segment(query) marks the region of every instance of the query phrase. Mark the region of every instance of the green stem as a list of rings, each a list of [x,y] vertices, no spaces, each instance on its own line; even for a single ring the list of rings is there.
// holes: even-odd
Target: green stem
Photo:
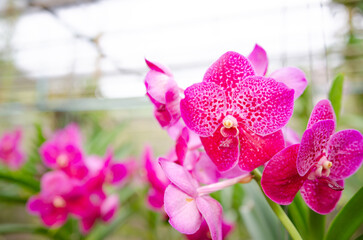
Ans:
[[[23,176],[19,174],[4,169],[0,169],[0,179],[1,179],[8,182],[14,183],[21,186],[26,188],[34,192],[39,192],[40,190],[40,186],[39,182],[29,177]]]
[[[309,236],[310,234],[309,239],[314,240],[319,240],[324,238],[325,228],[325,215],[321,215],[317,213],[312,210],[309,210]]]
[[[271,200],[264,194],[263,194],[271,208],[279,219],[292,238],[292,239],[297,240],[302,240],[302,238],[297,230],[286,214],[281,207],[281,206]],[[251,172],[254,176],[254,178],[263,192],[261,185],[261,179],[262,175],[258,169],[256,169]]]

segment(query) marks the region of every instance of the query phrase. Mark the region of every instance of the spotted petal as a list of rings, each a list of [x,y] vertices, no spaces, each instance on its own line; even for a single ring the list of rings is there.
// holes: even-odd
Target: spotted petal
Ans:
[[[231,96],[232,90],[242,81],[248,77],[255,75],[255,73],[248,59],[241,55],[235,52],[227,52],[219,58],[216,62],[212,64],[204,75],[203,82],[212,82],[220,86],[225,91],[227,96]]]
[[[225,95],[222,89],[217,85],[213,83],[208,83],[204,82],[195,84],[189,87],[185,91],[185,98],[181,100],[180,106],[181,108],[181,115],[186,125],[192,130],[201,136],[206,137],[211,136],[222,122],[222,114],[224,114],[226,108],[225,101]]]
[[[294,94],[294,90],[290,89],[284,84],[276,81],[270,78],[257,76],[253,77],[249,77],[238,85],[235,90],[232,97],[235,114],[238,114],[240,119],[244,125],[257,134],[264,136],[275,132],[286,125],[292,115],[294,103],[293,98]]]
[[[297,68],[291,67],[287,67],[278,70],[274,72],[269,76],[277,81],[283,83],[287,86],[295,91],[294,94],[294,100],[296,100],[304,91],[307,85],[307,81],[304,72]]]
[[[187,234],[192,234],[196,232],[199,228],[201,224],[203,219],[197,207],[195,199],[181,190],[173,184],[170,184],[166,189],[164,197],[164,207],[165,211],[169,217],[169,223],[177,230],[182,233]]]
[[[326,99],[319,101],[315,106],[311,113],[307,127],[307,128],[311,128],[313,125],[319,121],[323,120],[327,120],[329,119],[334,121],[335,123],[336,119],[334,111],[334,110],[329,100]]]
[[[297,160],[297,169],[300,176],[304,176],[309,170],[313,164],[317,163],[323,155],[326,149],[329,140],[331,136],[335,130],[335,122],[332,120],[324,120],[318,122],[312,126],[312,128],[306,130],[303,135],[302,138],[298,155]]]
[[[212,198],[208,196],[201,196],[203,197],[198,197],[196,200],[197,206],[200,212],[206,221],[208,225],[211,235],[212,240],[222,240],[222,207],[219,202]]]
[[[240,153],[239,160],[238,164],[241,169],[247,171],[251,171],[257,167],[262,165],[269,160],[277,153],[284,148],[284,144],[285,146],[283,135],[281,130],[269,135],[265,136],[260,136],[247,129],[241,129],[239,137],[240,141]]]
[[[327,214],[333,211],[339,200],[343,191],[338,191],[334,190],[328,186],[327,182],[323,179],[318,179],[312,180],[307,180],[301,189],[301,193],[302,197],[306,203],[311,209],[320,214]],[[344,186],[344,181],[336,181],[340,186]]]
[[[238,137],[232,137],[234,136],[226,137],[223,136],[220,131],[221,127],[219,127],[212,136],[208,137],[201,137],[202,143],[206,152],[213,162],[217,167],[219,171],[227,171],[233,167],[237,164],[237,160],[239,156],[239,141]]]
[[[302,186],[306,178],[299,175],[296,168],[296,160],[299,148],[299,144],[289,146],[274,156],[267,164],[264,169],[262,177],[261,182],[262,187],[265,193],[270,199],[279,204],[286,205],[291,203],[299,190]]]
[[[256,75],[263,76],[265,75],[267,70],[268,64],[268,60],[266,52],[262,47],[257,44],[256,44],[253,50],[248,57],[248,59],[252,65],[256,74]]]
[[[340,180],[348,177],[352,175],[359,169],[362,164],[363,158],[363,137],[361,133],[355,130],[344,130],[334,134],[331,138],[328,144],[328,154],[327,159],[332,162],[332,166],[330,170],[330,178],[337,180]]]

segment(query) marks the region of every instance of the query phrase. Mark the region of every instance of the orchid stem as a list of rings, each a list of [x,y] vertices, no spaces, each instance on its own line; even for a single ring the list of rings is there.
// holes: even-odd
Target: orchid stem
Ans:
[[[263,194],[271,208],[279,219],[292,238],[292,239],[297,240],[302,240],[302,238],[292,222],[290,220],[286,214],[281,207],[281,206],[274,202],[270,199],[264,194]],[[261,176],[262,178],[261,172],[257,169],[256,169],[251,172],[254,176],[255,181],[257,182],[263,193],[263,191],[261,185]]]

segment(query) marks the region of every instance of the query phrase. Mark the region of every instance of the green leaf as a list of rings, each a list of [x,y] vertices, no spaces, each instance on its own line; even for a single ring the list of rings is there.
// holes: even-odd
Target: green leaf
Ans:
[[[4,168],[0,168],[0,179],[8,182],[13,183],[26,188],[34,192],[39,192],[40,190],[40,182],[31,177],[31,176],[23,174],[21,171],[16,172],[8,170],[9,169]]]
[[[338,74],[333,81],[331,88],[329,92],[329,100],[331,101],[337,120],[338,121],[340,117],[341,104],[343,92],[343,89],[344,77],[342,74]]]
[[[343,240],[348,240],[354,233],[363,223],[362,205],[363,199],[363,186],[350,200],[342,209],[333,220],[326,235],[325,240],[332,240],[336,239]]]
[[[3,202],[11,204],[20,204],[25,205],[28,199],[28,198],[16,195],[11,195],[3,193],[0,193],[0,202]]]

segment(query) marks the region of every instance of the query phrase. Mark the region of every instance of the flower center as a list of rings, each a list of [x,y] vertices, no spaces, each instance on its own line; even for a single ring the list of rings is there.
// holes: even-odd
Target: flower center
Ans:
[[[69,161],[67,155],[63,154],[61,154],[57,157],[56,162],[58,165],[58,166],[62,167],[62,168],[67,166]]]
[[[62,208],[66,206],[66,203],[64,199],[62,199],[64,198],[60,196],[56,196],[53,201],[53,206],[57,208]]]
[[[316,170],[310,173],[310,174],[308,177],[309,180],[313,180],[317,178],[318,177],[328,177],[330,174],[330,169],[332,166],[333,165],[332,162],[328,161],[325,155],[323,155],[320,159],[316,165]]]
[[[227,115],[223,120],[223,123],[224,127],[230,129],[228,128],[237,127],[238,125],[237,120],[232,116],[231,115]]]
[[[223,120],[223,126],[220,130],[221,133],[223,137],[236,137],[239,133],[238,127],[237,129],[238,124],[237,119],[230,115],[227,115]]]

